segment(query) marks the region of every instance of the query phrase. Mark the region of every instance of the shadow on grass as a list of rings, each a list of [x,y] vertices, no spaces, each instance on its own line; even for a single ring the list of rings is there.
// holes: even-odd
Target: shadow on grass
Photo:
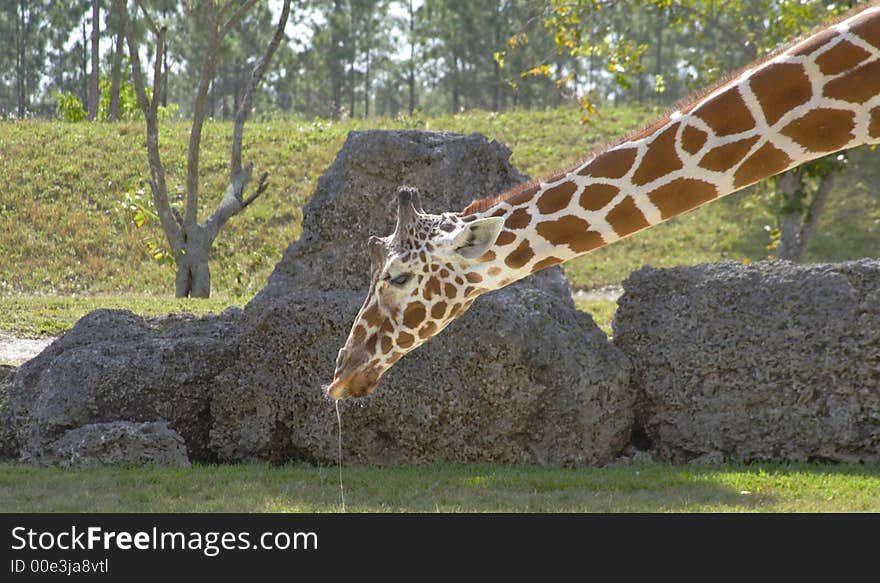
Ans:
[[[698,466],[643,463],[595,468],[570,468],[483,464],[437,464],[409,467],[354,466],[342,468],[347,510],[375,512],[785,512],[859,511],[880,512],[880,465],[777,464]],[[104,468],[85,470],[31,467],[8,463],[0,465],[0,512],[335,512],[341,510],[337,467],[246,465],[195,466],[191,468]]]

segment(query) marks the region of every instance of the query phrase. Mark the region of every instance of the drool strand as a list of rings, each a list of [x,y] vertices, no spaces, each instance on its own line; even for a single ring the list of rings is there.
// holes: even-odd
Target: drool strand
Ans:
[[[341,499],[342,512],[346,513],[345,497],[343,484],[342,467],[342,428],[341,415],[339,407],[339,400],[335,400],[335,405],[336,413],[338,424],[338,457],[339,479],[339,483]]]

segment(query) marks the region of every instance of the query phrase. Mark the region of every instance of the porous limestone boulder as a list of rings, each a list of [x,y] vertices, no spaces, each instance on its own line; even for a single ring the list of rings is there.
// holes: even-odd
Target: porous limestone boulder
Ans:
[[[509,164],[510,150],[481,136],[418,131],[354,131],[304,209],[302,238],[289,247],[264,290],[248,305],[239,343],[240,359],[218,377],[212,404],[211,446],[221,460],[290,459],[331,462],[338,451],[334,404],[323,396],[322,384],[330,382],[336,358],[367,291],[370,271],[365,242],[370,235],[386,235],[394,229],[397,187],[405,185],[419,189],[426,212],[459,210],[475,198],[496,194],[527,180]],[[480,461],[597,464],[610,462],[629,440],[633,397],[629,384],[629,363],[587,315],[576,310],[561,268],[551,268],[526,280],[480,298],[466,314],[425,345],[407,356],[384,376],[375,395],[342,403],[344,455],[348,460],[366,463],[415,463],[435,461]]]
[[[633,384],[637,392],[637,423],[663,458],[678,461],[705,458],[737,460],[805,461],[817,459],[856,462],[880,462],[880,260],[865,260],[836,264],[799,265],[784,261],[762,262],[750,265],[723,263],[664,269],[642,268],[627,278],[614,322],[614,344],[629,356],[633,364]]]

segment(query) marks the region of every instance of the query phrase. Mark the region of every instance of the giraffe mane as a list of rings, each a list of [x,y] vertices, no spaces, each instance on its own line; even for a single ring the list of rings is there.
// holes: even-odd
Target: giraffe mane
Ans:
[[[647,124],[621,138],[600,142],[586,155],[581,157],[561,170],[555,172],[544,178],[527,181],[497,195],[474,200],[458,214],[463,217],[486,211],[497,205],[512,199],[524,192],[537,187],[543,182],[555,182],[600,154],[624,143],[637,140],[649,135],[669,120],[671,115],[677,111],[685,113],[707,96],[736,79],[747,69],[756,68],[803,41],[822,29],[829,28],[870,8],[880,5],[880,0],[872,0],[855,7],[827,22],[818,24],[789,42],[769,52],[760,58],[724,75],[715,82],[680,99],[673,105],[665,110],[663,115]]]

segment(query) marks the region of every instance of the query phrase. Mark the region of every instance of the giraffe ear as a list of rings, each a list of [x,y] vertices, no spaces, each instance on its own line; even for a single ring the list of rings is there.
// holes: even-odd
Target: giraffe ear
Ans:
[[[481,256],[493,246],[502,228],[504,221],[501,217],[488,217],[490,218],[479,219],[467,224],[456,237],[452,245],[455,252],[467,259],[472,259]]]

